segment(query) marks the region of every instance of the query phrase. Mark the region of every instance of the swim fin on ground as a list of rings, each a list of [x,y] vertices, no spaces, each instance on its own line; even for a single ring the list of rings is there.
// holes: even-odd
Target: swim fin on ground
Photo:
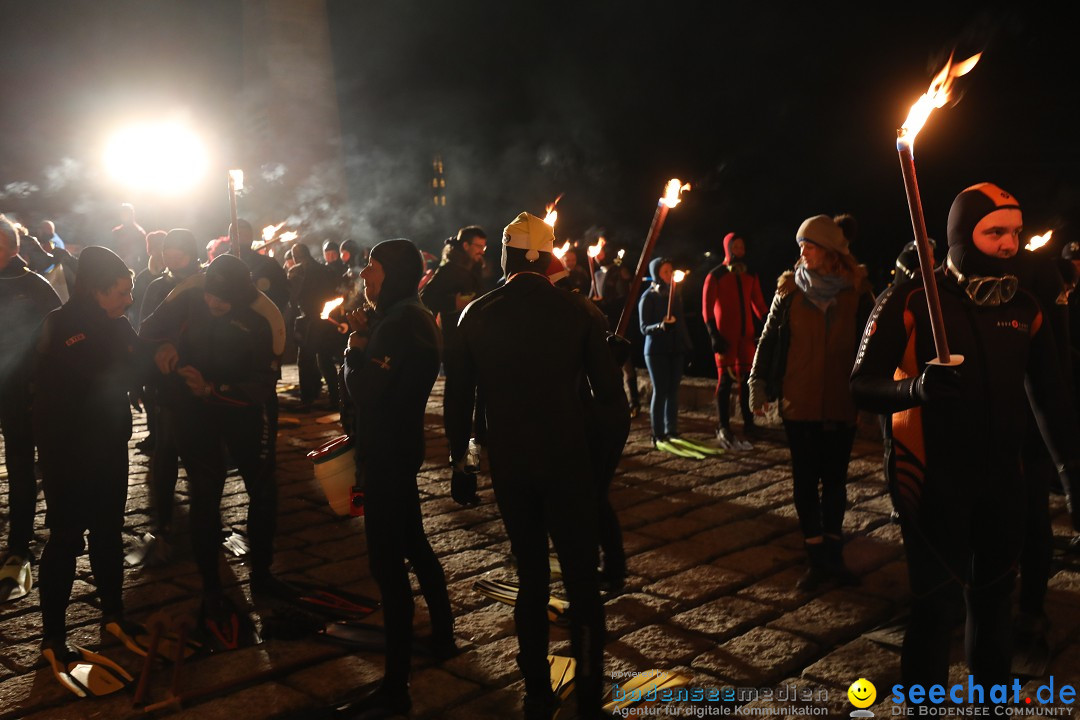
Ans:
[[[683,458],[703,460],[706,456],[704,453],[674,444],[668,440],[657,440],[655,443],[655,449]]]
[[[128,687],[134,680],[133,676],[116,663],[101,654],[79,647],[56,646],[42,648],[42,653],[57,680],[68,690],[80,698],[108,695]]]
[[[673,436],[669,438],[669,442],[678,447],[707,455],[717,456],[725,454],[725,450],[705,444],[707,443],[681,437]]]
[[[373,598],[332,587],[301,580],[276,580],[267,586],[268,592],[274,597],[308,611],[314,612],[332,619],[359,620],[365,618],[380,608],[380,602]]]
[[[28,594],[32,588],[33,580],[31,565],[28,559],[14,554],[9,554],[0,568],[0,604],[20,599]]]
[[[564,702],[574,689],[574,684],[576,668],[576,660],[571,657],[548,655],[552,690],[557,698]]]
[[[474,582],[474,589],[481,594],[508,605],[512,606],[516,605],[519,585],[514,583],[483,578]],[[569,604],[567,600],[551,595],[548,602],[548,616],[550,621],[558,625],[566,625],[569,621],[568,614]]]
[[[117,637],[129,650],[143,657],[149,653],[151,633],[144,625],[128,620],[112,620],[104,624],[105,631]],[[158,644],[157,655],[171,661],[178,657],[179,638],[175,633],[167,632],[161,634]],[[201,644],[188,636],[184,641],[183,657],[187,658],[201,649]]]

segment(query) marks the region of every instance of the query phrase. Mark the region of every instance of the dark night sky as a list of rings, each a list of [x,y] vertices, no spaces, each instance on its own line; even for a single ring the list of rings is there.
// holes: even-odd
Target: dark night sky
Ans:
[[[802,218],[818,213],[853,212],[863,227],[854,253],[874,268],[887,268],[911,232],[894,146],[895,129],[955,45],[961,57],[984,49],[983,61],[961,84],[961,103],[936,112],[919,138],[916,155],[930,234],[943,238],[947,207],[958,190],[981,180],[995,181],[1019,196],[1031,231],[1055,228],[1059,237],[1080,238],[1077,118],[1071,26],[1052,12],[1037,8],[994,12],[955,5],[886,20],[880,10],[844,13],[806,4],[786,10],[767,3],[683,2],[526,2],[398,0],[328,0],[355,229],[365,242],[406,234],[429,248],[467,221],[497,230],[523,208],[538,213],[561,192],[559,236],[580,237],[592,226],[603,226],[617,242],[641,243],[664,182],[675,175],[696,186],[668,221],[659,250],[692,265],[731,228],[746,235],[762,273],[771,277],[795,260],[794,232]],[[0,75],[9,100],[0,116],[0,206],[31,222],[48,213],[88,236],[107,225],[97,217],[121,198],[95,179],[100,136],[118,113],[178,107],[204,126],[224,168],[235,141],[235,91],[239,83],[239,3],[228,0],[58,0],[33,4],[1,0],[7,28],[0,52]],[[214,184],[183,209],[146,201],[139,214],[148,227],[190,224],[203,233],[221,232],[225,193]],[[425,207],[431,155],[444,156],[450,206],[444,214]],[[398,200],[375,209],[365,202],[376,185]],[[10,183],[31,182],[40,190],[21,194]]]

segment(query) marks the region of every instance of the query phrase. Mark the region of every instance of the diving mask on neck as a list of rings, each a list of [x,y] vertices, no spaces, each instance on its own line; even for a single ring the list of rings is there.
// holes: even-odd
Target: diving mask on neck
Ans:
[[[949,270],[956,278],[959,285],[963,288],[970,299],[977,305],[981,307],[993,307],[1010,302],[1014,298],[1019,287],[1018,278],[1014,275],[1008,274],[1001,276],[964,276],[954,265],[951,258],[947,258],[947,266]]]

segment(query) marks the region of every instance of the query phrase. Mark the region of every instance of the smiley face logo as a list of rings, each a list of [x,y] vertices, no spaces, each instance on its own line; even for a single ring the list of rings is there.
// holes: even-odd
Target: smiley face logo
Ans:
[[[871,682],[864,678],[861,678],[851,684],[848,690],[848,696],[851,703],[854,707],[862,709],[866,708],[873,704],[876,698],[876,688]]]

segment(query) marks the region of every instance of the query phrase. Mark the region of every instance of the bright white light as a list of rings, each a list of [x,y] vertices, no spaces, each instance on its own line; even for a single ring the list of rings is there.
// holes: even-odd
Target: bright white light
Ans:
[[[105,165],[111,177],[130,187],[165,195],[179,194],[189,189],[202,179],[207,167],[207,154],[199,138],[189,129],[179,124],[168,122],[127,127],[115,133],[107,144],[105,155]]]

